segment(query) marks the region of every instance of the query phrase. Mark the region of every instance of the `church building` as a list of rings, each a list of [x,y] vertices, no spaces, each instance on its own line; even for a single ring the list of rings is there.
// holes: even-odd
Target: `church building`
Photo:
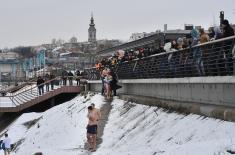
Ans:
[[[88,30],[88,42],[92,43],[96,43],[96,30],[94,22],[93,15],[91,17],[90,23],[89,27],[90,26]]]

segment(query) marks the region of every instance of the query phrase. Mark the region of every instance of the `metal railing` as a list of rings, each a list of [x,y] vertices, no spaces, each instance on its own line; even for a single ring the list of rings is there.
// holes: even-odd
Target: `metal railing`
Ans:
[[[77,86],[84,82],[82,81],[82,77],[66,76],[59,76],[53,79],[49,80],[46,81],[46,82],[39,85],[36,84],[36,82],[32,82],[31,85],[29,85],[26,87],[18,91],[11,93],[9,93],[5,96],[0,97],[0,107],[15,107],[25,103],[29,101],[45,94],[48,92],[55,90],[64,86]],[[3,101],[7,102],[8,106],[6,105],[4,105]],[[77,80],[80,79],[79,81]],[[1,101],[2,99],[2,103]]]
[[[221,76],[234,75],[235,71],[235,36],[217,40],[198,45],[184,49],[175,51],[165,52],[158,54],[153,55],[139,59],[137,59],[127,62],[118,63],[115,68],[117,75],[119,79],[134,79],[157,78],[177,78],[188,77],[211,76]],[[95,68],[91,68],[89,69],[85,69],[85,71],[89,80],[96,80],[100,79],[100,71]]]

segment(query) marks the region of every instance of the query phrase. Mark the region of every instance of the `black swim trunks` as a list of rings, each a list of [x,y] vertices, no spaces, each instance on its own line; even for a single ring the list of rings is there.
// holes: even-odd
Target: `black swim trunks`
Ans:
[[[87,128],[87,133],[92,134],[97,134],[97,125],[88,125]]]

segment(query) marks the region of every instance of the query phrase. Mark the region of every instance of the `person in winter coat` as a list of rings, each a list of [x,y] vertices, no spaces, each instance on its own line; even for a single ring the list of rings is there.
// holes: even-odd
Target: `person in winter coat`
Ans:
[[[80,78],[81,74],[79,70],[77,70],[76,73],[76,77],[77,85],[80,85],[80,80],[81,76]]]
[[[197,70],[198,74],[199,75],[203,75],[204,73],[204,69],[202,61],[202,54],[200,49],[198,48],[200,47],[192,47],[198,44],[199,42],[199,33],[194,27],[191,32],[192,41],[191,46],[193,54],[193,61]]]
[[[223,20],[222,24],[223,32],[223,38],[233,36],[234,35],[234,31],[232,27],[230,25],[228,21],[229,20],[224,19],[226,20]]]
[[[55,81],[53,80],[55,77],[55,75],[51,73],[50,76],[50,81],[51,79],[50,85],[51,83],[51,90],[55,89],[54,88],[54,85]]]
[[[221,33],[220,27],[216,26],[215,28],[214,26],[214,38],[213,36],[214,40],[221,39],[223,36],[222,31]]]
[[[70,87],[72,85],[73,75],[73,74],[70,70],[68,74],[69,83]]]
[[[50,75],[47,73],[45,76],[45,81],[47,82],[46,85],[46,91],[48,92],[49,91],[49,87],[50,83],[48,82],[50,79]]]
[[[2,143],[3,143],[4,147],[3,149],[4,151],[4,155],[10,155],[11,147],[11,139],[9,138],[7,132],[5,135],[5,138]]]
[[[44,84],[42,83],[46,82],[41,78],[43,77],[39,76],[37,82],[38,89],[39,91],[39,95],[42,95],[44,92]]]
[[[227,40],[224,42],[224,46],[223,50],[226,57],[226,61],[224,61],[224,65],[226,69],[226,73],[224,74],[228,75],[232,75],[233,73],[233,55],[230,49],[230,45],[232,44],[232,40]],[[234,36],[234,31],[232,27],[230,25],[228,21],[228,20],[225,19],[222,23],[223,33],[223,38],[230,37],[230,36]]]
[[[117,76],[115,72],[112,70],[111,70],[110,74],[112,77],[112,81],[110,82],[110,86],[113,93],[113,96],[117,96],[116,90],[122,88],[122,86],[120,86],[117,84],[118,82]]]
[[[67,79],[68,73],[65,69],[62,73],[62,77],[63,85],[67,85]]]
[[[209,35],[205,33],[204,29],[200,29],[199,32],[200,30],[200,43],[205,43],[209,41],[210,39],[209,40]]]

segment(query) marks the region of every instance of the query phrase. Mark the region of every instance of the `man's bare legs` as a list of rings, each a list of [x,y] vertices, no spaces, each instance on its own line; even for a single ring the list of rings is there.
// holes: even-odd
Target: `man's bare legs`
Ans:
[[[92,134],[87,133],[87,141],[89,145],[89,149],[92,149]]]
[[[89,149],[93,150],[91,151],[96,151],[96,139],[97,135],[95,134],[89,134],[88,132],[87,136],[87,140],[89,145]]]
[[[96,151],[96,139],[97,135],[95,134],[93,134],[92,137],[92,151]]]

